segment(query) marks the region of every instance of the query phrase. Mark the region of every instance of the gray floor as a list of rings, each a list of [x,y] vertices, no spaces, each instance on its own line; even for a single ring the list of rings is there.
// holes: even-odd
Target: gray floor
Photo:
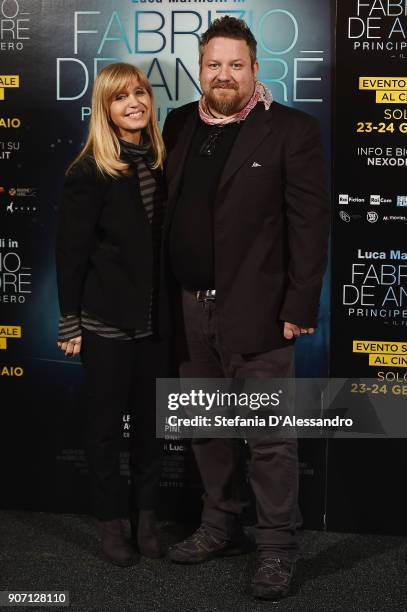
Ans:
[[[154,612],[207,612],[283,610],[299,612],[394,612],[407,610],[407,538],[376,536],[365,536],[307,531],[302,533],[302,554],[299,561],[292,595],[280,603],[260,602],[251,599],[245,592],[253,568],[254,555],[215,560],[203,565],[191,567],[173,565],[165,560],[154,561],[143,558],[136,567],[125,569],[116,568],[104,562],[99,553],[99,540],[94,520],[86,516],[2,511],[0,515],[0,590],[62,590],[70,592],[71,610]],[[174,541],[175,525],[164,525],[169,542]],[[20,608],[28,610],[64,609],[60,608]]]

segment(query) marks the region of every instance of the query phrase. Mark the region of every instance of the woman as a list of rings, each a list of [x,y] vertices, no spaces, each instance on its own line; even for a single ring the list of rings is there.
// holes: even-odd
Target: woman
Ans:
[[[164,197],[161,182],[164,148],[156,117],[151,86],[143,72],[130,64],[116,63],[105,67],[96,78],[93,91],[91,120],[86,145],[67,171],[58,229],[56,253],[58,289],[61,314],[58,345],[68,357],[80,354],[84,366],[87,412],[87,455],[92,484],[95,512],[101,523],[102,544],[105,555],[112,563],[122,566],[134,565],[138,558],[124,536],[120,516],[120,444],[123,433],[123,413],[132,413],[130,453],[130,515],[133,541],[140,552],[153,558],[164,554],[157,530],[155,518],[159,480],[161,444],[155,437],[155,417],[154,394],[156,377],[165,376],[165,352],[158,338],[159,249]]]

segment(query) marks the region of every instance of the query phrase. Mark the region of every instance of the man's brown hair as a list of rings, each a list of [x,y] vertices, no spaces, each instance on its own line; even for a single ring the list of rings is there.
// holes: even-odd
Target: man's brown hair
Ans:
[[[199,61],[201,63],[205,45],[212,39],[216,37],[220,37],[246,41],[248,46],[252,65],[255,63],[256,59],[257,43],[255,38],[248,26],[243,20],[228,16],[224,16],[213,21],[213,22],[205,33],[200,37],[199,48]]]

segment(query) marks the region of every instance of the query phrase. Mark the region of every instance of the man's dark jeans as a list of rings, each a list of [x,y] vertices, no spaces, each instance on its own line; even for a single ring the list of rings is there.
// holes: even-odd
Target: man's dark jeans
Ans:
[[[250,451],[249,478],[256,499],[257,521],[255,532],[258,549],[286,559],[294,559],[298,549],[296,534],[296,526],[298,522],[298,459],[296,439],[264,439],[246,438]],[[247,355],[232,353],[223,346],[219,334],[215,301],[204,305],[198,302],[193,292],[183,291],[183,310],[190,361],[181,366],[181,376],[201,378],[283,378],[294,377],[294,349],[292,345],[263,353]],[[213,533],[222,538],[229,538],[245,505],[241,492],[242,474],[240,454],[242,450],[243,440],[219,438],[193,440],[192,445],[205,490],[202,521]]]

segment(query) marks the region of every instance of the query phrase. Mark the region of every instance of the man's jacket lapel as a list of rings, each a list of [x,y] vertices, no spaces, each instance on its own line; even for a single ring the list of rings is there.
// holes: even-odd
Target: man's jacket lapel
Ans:
[[[258,103],[245,119],[232,148],[223,170],[218,187],[219,192],[222,188],[233,175],[244,163],[265,138],[267,138],[272,130],[272,108],[267,112],[262,103]]]

